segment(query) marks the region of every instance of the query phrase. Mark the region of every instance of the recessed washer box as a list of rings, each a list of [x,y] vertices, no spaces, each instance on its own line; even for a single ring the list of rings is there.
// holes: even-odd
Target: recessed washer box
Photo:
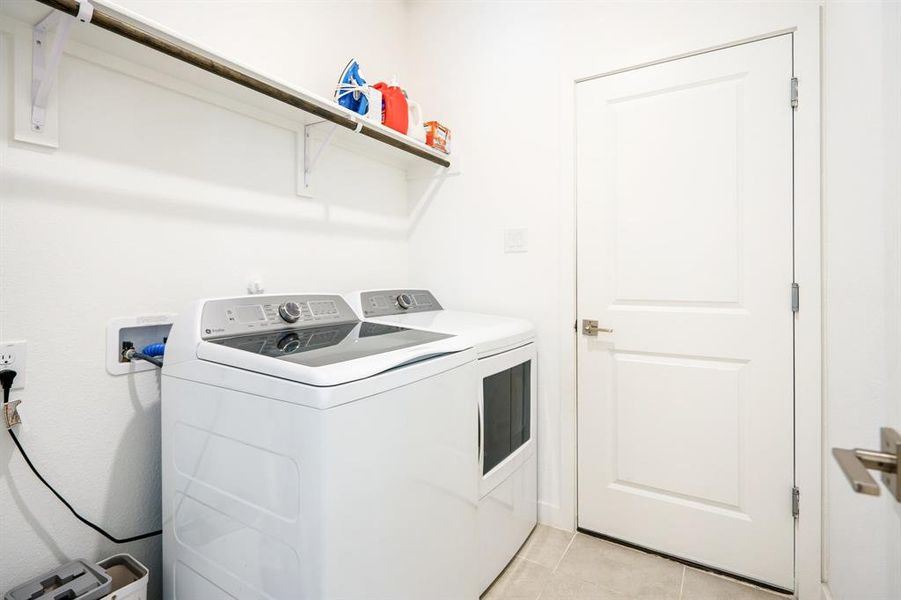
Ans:
[[[130,342],[138,351],[147,345],[157,343],[163,343],[168,336],[174,319],[177,315],[170,313],[163,314],[116,318],[109,321],[107,328],[107,357],[106,361],[107,371],[113,375],[121,375],[157,369],[155,365],[142,360],[126,361],[122,355],[126,342]]]

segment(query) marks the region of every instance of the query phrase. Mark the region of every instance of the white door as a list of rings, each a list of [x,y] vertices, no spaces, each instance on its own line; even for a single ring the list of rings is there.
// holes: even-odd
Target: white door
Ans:
[[[793,323],[791,303],[793,268],[792,110],[790,104],[792,37],[786,35],[589,80],[577,84],[578,319],[597,319],[599,327],[614,331],[578,336],[578,521],[581,528],[787,589],[793,589]]]

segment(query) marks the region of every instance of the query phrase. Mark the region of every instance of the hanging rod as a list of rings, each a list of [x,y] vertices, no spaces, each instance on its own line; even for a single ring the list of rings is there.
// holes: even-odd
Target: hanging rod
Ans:
[[[269,97],[355,131],[359,128],[361,134],[444,167],[450,167],[449,160],[432,154],[421,148],[398,139],[362,121],[351,118],[338,111],[332,111],[310,100],[289,92],[224,63],[132,24],[111,13],[101,5],[94,5],[91,24],[167,55]],[[74,17],[79,13],[80,3],[76,0],[35,0],[45,5]]]

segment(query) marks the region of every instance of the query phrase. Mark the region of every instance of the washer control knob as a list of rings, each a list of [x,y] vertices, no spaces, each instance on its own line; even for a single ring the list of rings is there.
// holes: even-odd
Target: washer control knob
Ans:
[[[289,354],[298,350],[300,346],[300,337],[296,334],[292,333],[282,336],[277,342],[277,348],[284,353]]]
[[[397,296],[397,303],[399,307],[405,310],[413,306],[413,299],[409,294],[403,293]]]
[[[283,320],[289,323],[295,323],[300,319],[302,314],[300,305],[296,302],[292,301],[288,301],[281,304],[278,309],[279,314]]]

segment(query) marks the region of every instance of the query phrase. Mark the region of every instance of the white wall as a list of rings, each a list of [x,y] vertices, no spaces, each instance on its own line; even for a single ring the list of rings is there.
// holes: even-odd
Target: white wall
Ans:
[[[331,148],[316,174],[317,199],[310,201],[294,195],[294,133],[70,56],[64,58],[60,72],[60,149],[54,151],[11,142],[10,40],[3,38],[0,120],[0,340],[28,340],[28,387],[12,396],[24,399],[19,438],[45,476],[82,512],[121,538],[160,526],[159,378],[156,372],[114,377],[105,372],[105,326],[111,317],[179,311],[187,301],[200,297],[242,294],[250,277],[260,278],[268,291],[337,291],[406,281],[408,272],[406,183],[402,173]],[[219,3],[215,12],[207,2],[125,2],[127,6],[214,47],[220,52],[327,95],[350,54],[358,54],[372,73],[389,77],[404,61],[401,3]],[[77,522],[31,474],[5,434],[0,438],[0,593],[70,557],[101,558],[121,550]],[[159,594],[160,546],[158,538],[124,546],[154,572],[151,598]]]
[[[824,179],[825,375],[827,398],[827,447],[859,447],[879,449],[879,427],[890,425],[901,429],[901,227],[901,18],[901,4],[889,2],[827,2],[825,17],[824,119],[825,123]],[[835,462],[827,454],[827,577],[835,599],[887,600],[901,597],[901,506],[887,492],[876,498],[854,494]],[[861,99],[861,90],[868,90],[866,101]]]

